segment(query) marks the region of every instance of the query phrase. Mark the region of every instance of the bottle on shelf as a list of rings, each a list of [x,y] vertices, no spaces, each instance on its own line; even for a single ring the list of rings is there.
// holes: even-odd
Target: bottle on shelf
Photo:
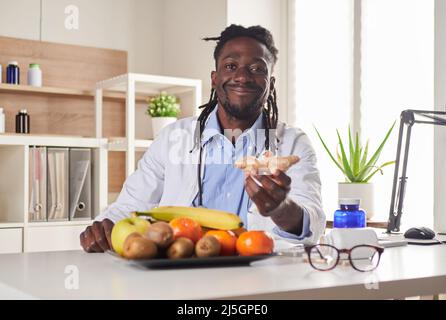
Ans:
[[[360,199],[350,198],[339,198],[339,204],[340,208],[334,212],[333,228],[362,228],[366,227],[366,214],[364,210],[360,209]]]
[[[17,61],[10,61],[6,70],[6,83],[11,84],[20,84],[20,70]]]
[[[31,63],[29,64],[28,75],[28,82],[27,80],[28,85],[32,86],[36,86],[41,87],[42,85],[42,72],[40,68],[40,65],[36,63]]]
[[[5,115],[2,107],[0,107],[0,134],[3,133],[5,133]]]
[[[16,133],[30,133],[30,118],[28,114],[26,109],[23,109],[19,111],[19,112],[16,116]]]

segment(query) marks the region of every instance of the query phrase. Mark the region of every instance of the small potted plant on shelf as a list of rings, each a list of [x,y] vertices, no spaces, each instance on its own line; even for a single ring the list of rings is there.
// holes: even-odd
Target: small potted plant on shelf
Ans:
[[[158,96],[153,97],[149,99],[148,104],[147,112],[152,118],[152,127],[154,139],[158,135],[162,128],[163,128],[169,124],[175,122],[180,112],[179,101],[174,95],[170,95],[165,92],[161,92]]]
[[[355,139],[352,139],[352,135],[349,127],[348,132],[348,150],[345,148],[338,130],[336,129],[338,140],[338,145],[336,149],[336,159],[332,154],[317,129],[315,129],[320,140],[331,159],[342,172],[345,178],[345,182],[338,182],[338,198],[357,198],[361,200],[361,206],[365,211],[369,220],[374,216],[374,190],[373,185],[370,181],[373,176],[378,172],[383,173],[382,168],[395,163],[395,161],[386,162],[378,166],[376,164],[381,154],[382,150],[390,135],[395,125],[395,121],[384,138],[378,148],[369,159],[368,156],[369,140],[366,144],[364,149],[360,141],[358,131],[355,135]]]

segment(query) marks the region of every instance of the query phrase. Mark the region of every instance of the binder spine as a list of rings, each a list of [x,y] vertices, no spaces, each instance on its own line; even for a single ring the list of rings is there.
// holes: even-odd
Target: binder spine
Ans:
[[[70,192],[70,220],[88,220],[92,219],[92,204],[91,167],[92,162],[91,159],[91,150],[84,148],[70,148],[70,184],[69,188]]]
[[[63,221],[68,220],[69,202],[69,186],[68,182],[69,176],[69,148],[47,148],[47,172],[48,170],[47,179],[47,217],[48,221]]]
[[[45,147],[32,146],[29,150],[29,193],[30,197],[28,213],[28,221],[32,222],[41,221],[46,221],[47,201],[46,195],[47,177],[47,155]]]

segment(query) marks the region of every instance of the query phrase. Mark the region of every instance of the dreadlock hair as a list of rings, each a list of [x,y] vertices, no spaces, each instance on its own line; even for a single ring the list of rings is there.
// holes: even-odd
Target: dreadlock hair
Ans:
[[[260,26],[253,26],[246,28],[239,25],[231,24],[217,37],[207,37],[202,39],[206,41],[217,41],[217,44],[214,50],[214,58],[217,69],[217,62],[224,45],[230,40],[241,37],[248,37],[254,39],[266,46],[271,56],[273,67],[277,61],[277,57],[278,51],[274,44],[272,34],[266,29]],[[269,132],[270,129],[276,129],[278,120],[278,114],[276,90],[273,86],[267,99],[266,107],[263,107],[262,111],[265,127],[265,150],[270,150]],[[198,107],[203,110],[199,116],[194,138],[194,147],[190,152],[197,146],[200,145],[201,135],[204,130],[206,123],[208,117],[217,105],[218,102],[215,89],[212,89],[208,103]]]

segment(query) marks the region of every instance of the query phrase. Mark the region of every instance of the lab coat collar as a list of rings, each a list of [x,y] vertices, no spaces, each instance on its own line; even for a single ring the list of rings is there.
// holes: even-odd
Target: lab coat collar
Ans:
[[[202,146],[206,145],[210,140],[216,136],[222,136],[222,129],[219,123],[217,114],[217,110],[219,106],[217,106],[210,114],[207,121],[202,137],[201,142]],[[256,138],[259,137],[261,138],[263,135],[263,141],[257,141],[264,143],[264,134],[263,134],[257,130],[263,129],[263,114],[261,113],[254,123],[249,129],[245,130],[239,138],[244,136],[248,136],[252,144],[258,145]]]

